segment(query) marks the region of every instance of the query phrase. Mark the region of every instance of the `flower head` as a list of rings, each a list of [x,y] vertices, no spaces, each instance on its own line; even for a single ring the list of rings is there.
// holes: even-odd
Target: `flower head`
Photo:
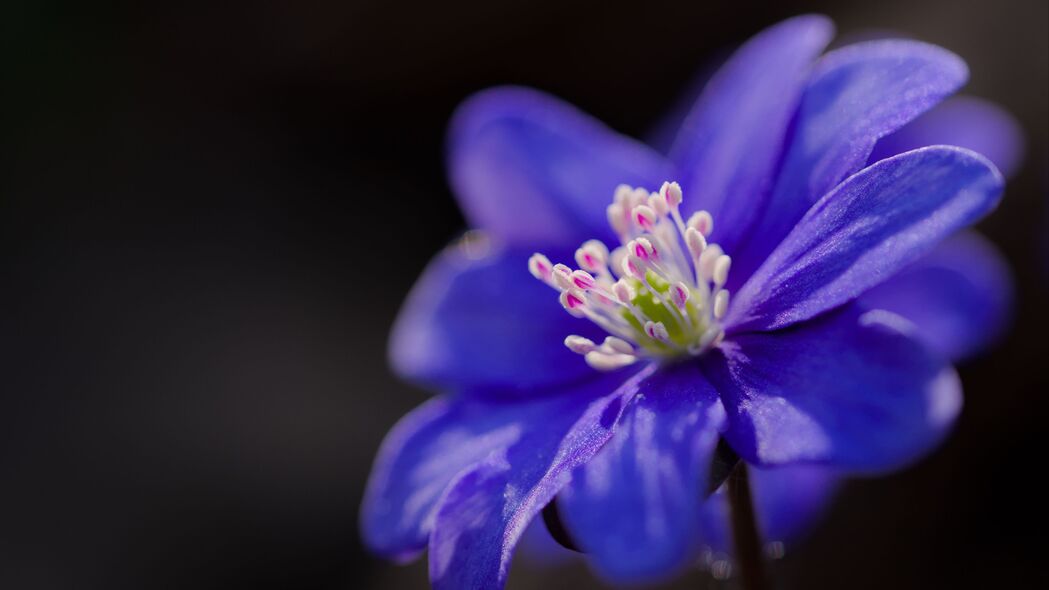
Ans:
[[[1003,320],[1010,283],[995,253],[976,237],[951,237],[995,208],[1003,180],[991,162],[971,150],[906,138],[908,124],[958,88],[968,75],[963,61],[943,49],[912,41],[873,41],[820,54],[832,36],[831,24],[823,17],[806,16],[775,25],[745,44],[706,86],[667,156],[614,133],[576,110],[534,91],[510,87],[483,92],[460,108],[450,133],[450,176],[467,219],[484,237],[453,246],[437,257],[410,295],[390,340],[393,365],[404,376],[447,391],[401,420],[380,449],[361,512],[365,539],[378,553],[405,560],[429,547],[430,576],[436,588],[497,587],[504,583],[514,547],[529,523],[556,496],[566,527],[602,574],[618,579],[642,579],[664,575],[693,560],[702,545],[719,545],[719,494],[706,495],[714,449],[722,439],[746,462],[755,466],[758,510],[803,488],[798,504],[826,495],[839,473],[896,469],[925,455],[943,438],[961,409],[961,386],[947,359],[984,345]],[[766,537],[778,541],[798,526],[766,511],[762,514]],[[957,279],[947,293],[929,269]],[[960,239],[969,245],[969,260],[950,254]]]

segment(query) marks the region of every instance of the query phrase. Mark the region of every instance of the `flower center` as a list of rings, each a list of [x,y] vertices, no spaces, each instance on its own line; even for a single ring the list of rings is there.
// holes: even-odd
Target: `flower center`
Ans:
[[[624,185],[617,187],[612,204],[607,208],[608,220],[622,244],[611,252],[600,240],[588,240],[575,252],[576,270],[564,264],[552,264],[546,256],[536,253],[529,260],[529,269],[533,276],[559,291],[561,304],[572,316],[588,318],[610,334],[600,345],[578,335],[566,336],[565,345],[572,351],[582,355],[590,366],[599,370],[611,370],[634,363],[641,357],[670,358],[688,355],[697,356],[717,345],[725,335],[719,321],[726,315],[730,293],[724,289],[732,259],[716,244],[706,242],[713,228],[713,219],[707,211],[696,212],[685,223],[679,211],[683,195],[677,182],[665,182],[657,193]]]

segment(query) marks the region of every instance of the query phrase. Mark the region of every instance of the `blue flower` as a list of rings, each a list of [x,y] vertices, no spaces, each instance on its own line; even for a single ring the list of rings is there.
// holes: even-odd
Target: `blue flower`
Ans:
[[[506,87],[480,93],[460,108],[451,126],[448,163],[452,184],[474,232],[436,257],[412,291],[394,329],[390,346],[392,366],[407,378],[444,391],[401,420],[380,448],[361,509],[364,539],[375,552],[401,561],[429,549],[430,579],[436,588],[490,588],[503,586],[515,545],[531,521],[556,495],[563,522],[603,575],[621,581],[663,576],[693,561],[702,544],[719,544],[718,494],[704,501],[714,449],[721,438],[755,470],[757,506],[767,538],[786,535],[814,510],[791,510],[820,503],[840,473],[874,473],[900,468],[930,452],[945,436],[961,409],[961,387],[950,361],[989,342],[1004,324],[1011,282],[995,250],[973,234],[957,234],[997,206],[1004,180],[989,159],[961,147],[920,147],[959,136],[958,128],[993,118],[974,115],[954,124],[907,125],[959,88],[968,76],[964,62],[944,49],[908,40],[869,41],[822,54],[833,28],[823,17],[805,16],[779,23],[746,43],[707,84],[665,156],[536,91]],[[992,123],[959,143],[987,148],[1004,162],[1017,156],[1003,126]]]

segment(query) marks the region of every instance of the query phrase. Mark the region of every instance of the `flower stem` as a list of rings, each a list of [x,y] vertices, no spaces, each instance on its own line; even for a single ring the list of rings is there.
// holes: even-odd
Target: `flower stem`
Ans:
[[[735,553],[740,572],[740,576],[743,590],[768,590],[769,586],[764,566],[760,536],[758,531],[748,478],[748,470],[745,462],[740,461],[727,481],[727,493],[730,504],[730,516]]]

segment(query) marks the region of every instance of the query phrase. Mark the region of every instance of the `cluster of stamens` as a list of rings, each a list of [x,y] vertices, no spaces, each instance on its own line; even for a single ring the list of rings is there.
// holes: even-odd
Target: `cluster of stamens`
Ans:
[[[713,219],[707,211],[695,212],[686,223],[678,210],[682,200],[681,187],[675,182],[665,182],[657,193],[622,185],[616,188],[613,202],[607,209],[609,223],[622,244],[611,251],[599,240],[588,240],[575,252],[576,270],[564,264],[552,264],[546,256],[536,253],[529,259],[529,269],[533,276],[559,291],[561,304],[572,316],[589,319],[609,333],[601,345],[578,335],[567,336],[564,344],[572,351],[582,355],[590,366],[600,370],[611,370],[634,363],[643,356],[666,358],[685,355],[699,355],[720,342],[724,334],[720,321],[726,314],[730,293],[724,289],[732,259],[717,245],[706,241],[713,228]]]

